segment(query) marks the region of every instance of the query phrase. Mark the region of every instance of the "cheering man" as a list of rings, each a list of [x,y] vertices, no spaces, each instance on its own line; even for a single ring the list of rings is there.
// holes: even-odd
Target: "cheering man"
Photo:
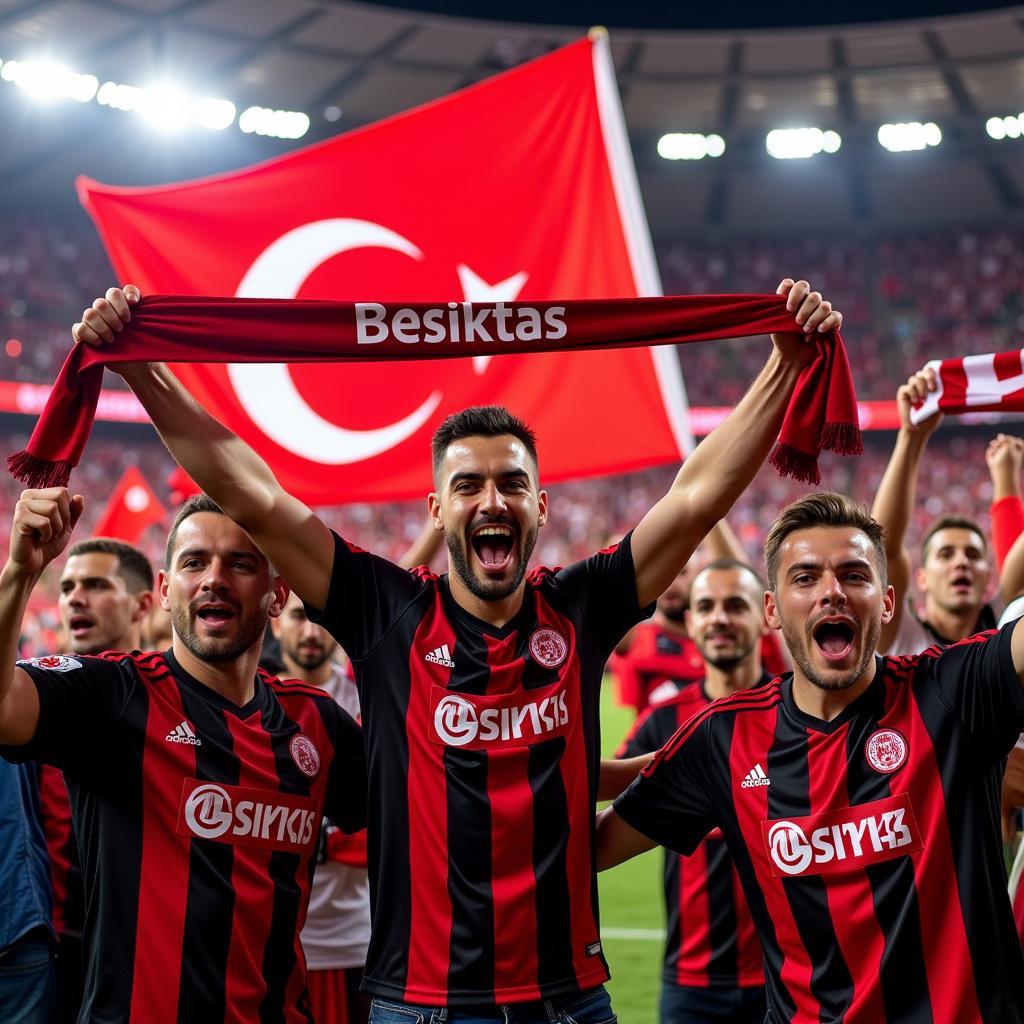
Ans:
[[[1024,625],[1021,620],[943,649],[933,647],[919,655],[881,658],[875,652],[882,625],[893,617],[894,591],[887,583],[883,529],[865,510],[840,494],[809,495],[780,512],[764,545],[770,590],[764,597],[769,626],[781,630],[795,664],[793,675],[711,704],[684,725],[598,823],[598,866],[606,868],[658,843],[688,856],[713,829],[720,829],[737,868],[765,954],[770,1024],[832,1022],[895,1024],[928,1019],[936,1024],[1020,1024],[1024,1019],[1024,963],[1007,896],[1000,832],[999,800],[1003,763],[1024,725]]]
[[[721,833],[716,830],[688,858],[665,852],[664,883],[668,938],[664,959],[660,1016],[661,1024],[764,1024],[765,1004],[762,953],[745,899],[741,895],[737,873]],[[770,680],[761,667],[761,639],[767,632],[763,609],[764,585],[752,568],[737,560],[722,559],[712,562],[693,579],[686,621],[688,632],[703,658],[704,679],[682,686],[674,696],[650,707],[642,714],[616,756],[631,759],[660,749],[685,722],[715,699],[747,691]],[[757,788],[765,785],[763,770],[755,766],[743,784]]]
[[[943,418],[938,412],[917,424],[911,422],[911,409],[937,388],[935,370],[921,370],[910,377],[896,392],[901,425],[890,461],[878,489],[871,513],[884,529],[890,582],[897,598],[892,619],[883,625],[878,650],[898,655],[919,653],[936,643],[946,646],[996,624],[994,613],[985,602],[992,571],[991,558],[985,538],[978,524],[960,517],[945,517],[933,523],[925,533],[916,581],[925,601],[923,618],[917,617],[910,594],[911,560],[903,539],[914,511],[917,475],[929,438]]]
[[[16,663],[19,629],[32,590],[44,568],[66,548],[84,501],[61,488],[24,491],[16,507],[8,559],[0,574],[0,753],[9,760],[35,759],[61,768],[68,783],[83,869],[86,904],[84,946],[89,951],[81,1021],[109,1020],[172,1024],[177,1021],[310,1022],[299,933],[304,918],[321,817],[325,813],[346,832],[362,828],[365,816],[365,761],[359,727],[317,687],[256,674],[267,618],[278,616],[289,592],[246,534],[202,494],[183,505],[171,529],[158,590],[175,628],[168,653],[50,656]]]
[[[599,686],[610,651],[675,577],[705,534],[749,484],[774,442],[798,377],[815,352],[807,336],[837,328],[842,318],[805,283],[785,280],[779,289],[795,319],[794,334],[775,335],[768,363],[736,410],[689,457],[666,495],[619,544],[562,571],[525,570],[547,510],[532,431],[503,408],[472,408],[447,418],[433,438],[434,489],[427,500],[435,528],[446,536],[451,572],[439,577],[423,568],[409,572],[346,543],[279,485],[263,460],[195,403],[163,365],[138,364],[121,368],[180,465],[240,524],[346,650],[356,668],[370,768],[369,841],[373,923],[364,984],[377,998],[370,1016],[375,1024],[416,1018],[470,1022],[507,1020],[503,1005],[518,1004],[517,1019],[530,1024],[562,1018],[581,1024],[602,1024],[613,1017],[603,983],[609,977],[600,941],[593,859],[594,804],[599,766]],[[137,288],[99,298],[73,329],[77,342],[104,343],[128,321]]]

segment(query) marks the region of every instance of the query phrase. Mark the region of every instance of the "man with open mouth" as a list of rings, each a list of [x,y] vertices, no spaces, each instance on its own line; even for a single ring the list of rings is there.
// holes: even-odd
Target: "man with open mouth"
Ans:
[[[938,387],[935,372],[929,369],[915,373],[896,391],[901,423],[894,449],[873,504],[872,513],[885,530],[889,578],[897,596],[892,620],[882,626],[878,649],[885,654],[918,654],[936,643],[944,647],[996,625],[996,616],[986,601],[992,574],[992,565],[987,540],[977,523],[959,516],[946,516],[932,523],[924,534],[919,570],[912,574],[910,554],[904,540],[914,510],[917,476],[929,439],[943,418],[938,412],[917,424],[911,423],[910,410]],[[918,617],[911,594],[912,578],[924,599],[923,616]]]
[[[88,952],[80,1021],[310,1022],[300,941],[321,820],[325,815],[349,833],[365,826],[365,754],[359,726],[318,687],[272,678],[257,670],[267,620],[280,614],[289,589],[250,538],[205,495],[194,496],[180,509],[169,535],[158,595],[173,624],[172,648],[164,652],[70,653],[16,661],[20,629],[33,589],[46,566],[63,553],[82,511],[84,498],[57,487],[25,490],[16,508],[8,557],[0,572],[0,754],[8,761],[39,761],[62,770],[68,783],[86,891],[83,947]]]
[[[601,942],[593,862],[594,806],[599,780],[599,696],[604,667],[614,646],[676,577],[700,541],[749,484],[772,448],[799,376],[817,349],[808,339],[839,327],[841,315],[804,281],[784,280],[778,290],[794,320],[792,333],[775,334],[768,362],[746,396],[685,462],[665,496],[620,543],[566,569],[526,571],[540,530],[548,519],[548,494],[541,488],[536,439],[525,423],[501,407],[470,408],[450,415],[438,428],[432,442],[433,486],[427,500],[429,515],[447,541],[450,571],[439,576],[423,567],[410,572],[347,543],[279,485],[263,459],[197,405],[162,364],[125,365],[122,371],[180,465],[244,529],[347,652],[356,672],[369,760],[368,850],[374,917],[363,987],[373,995],[372,1024],[429,1020],[466,1024],[514,1019],[524,1024],[607,1024],[615,1019],[603,984],[609,976]],[[72,333],[80,343],[107,344],[129,319],[139,291],[129,285],[95,301]]]
[[[683,725],[614,805],[598,817],[598,868],[609,867],[657,844],[689,856],[708,833],[719,828],[736,865],[764,951],[770,1024],[908,1024],[922,1020],[955,1024],[1021,1024],[1024,1020],[1024,962],[1007,895],[1000,832],[999,796],[1005,759],[1024,726],[1024,620],[918,656],[877,656],[878,634],[894,613],[895,595],[888,579],[883,530],[862,506],[839,494],[823,493],[801,499],[780,512],[765,541],[769,588],[764,597],[768,624],[782,633],[795,665],[793,674],[713,703]]]

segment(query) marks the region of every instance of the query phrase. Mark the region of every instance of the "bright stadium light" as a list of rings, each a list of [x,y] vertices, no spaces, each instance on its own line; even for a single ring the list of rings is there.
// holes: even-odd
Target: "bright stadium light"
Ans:
[[[172,133],[182,130],[192,119],[192,99],[172,84],[162,83],[141,90],[135,110],[146,122],[149,127],[162,133]]]
[[[1021,138],[1024,133],[1024,113],[1017,115],[1010,115],[1002,117],[991,117],[986,122],[986,131],[993,140],[1016,139]]]
[[[302,112],[279,110],[255,106],[250,106],[239,116],[239,128],[246,133],[286,139],[299,139],[309,130],[310,121],[308,115]]]
[[[170,83],[160,83],[145,88],[109,80],[101,84],[95,75],[79,73],[61,64],[47,60],[17,60],[0,58],[0,81],[15,85],[31,98],[42,101],[66,99],[84,103],[95,101],[98,105],[124,112],[135,112],[154,130],[170,134],[192,126],[212,131],[223,131],[236,123],[237,107],[231,100],[217,97],[196,97]],[[309,131],[310,119],[306,113],[251,106],[238,120],[239,129],[248,133],[287,139],[299,139]],[[709,151],[715,148],[709,141]]]
[[[842,142],[841,137],[836,131],[824,130],[814,127],[803,128],[777,129],[770,131],[766,137],[765,143],[767,152],[776,159],[806,159],[822,152],[831,154],[838,151]]]
[[[98,81],[95,76],[76,73],[65,66],[48,60],[31,60],[25,61],[7,60],[0,71],[0,78],[16,85],[32,98],[46,102],[58,99],[71,99],[80,102],[89,102],[95,97],[98,87]]]
[[[228,100],[209,97],[199,99],[196,105],[196,119],[201,126],[210,130],[223,130],[229,127],[234,122],[236,114],[235,104]]]
[[[696,133],[667,133],[658,140],[657,151],[661,157],[668,160],[698,160],[707,157],[715,158],[721,156],[725,150],[724,138],[716,134],[705,135]]]
[[[942,139],[942,132],[936,123],[909,122],[884,124],[878,129],[877,136],[879,143],[890,152],[901,152],[918,151],[939,145]]]

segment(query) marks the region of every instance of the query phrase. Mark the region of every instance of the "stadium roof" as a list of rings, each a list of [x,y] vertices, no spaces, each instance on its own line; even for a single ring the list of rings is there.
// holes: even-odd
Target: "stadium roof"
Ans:
[[[1024,214],[1024,137],[995,140],[986,131],[986,119],[1024,111],[1024,6],[1004,6],[995,10],[872,24],[768,29],[614,28],[612,42],[621,93],[654,234],[805,232],[811,229],[872,230],[947,224],[1019,222]],[[306,111],[312,122],[303,140],[289,143],[233,131],[151,135],[135,118],[89,103],[33,103],[10,83],[0,81],[0,116],[7,136],[0,152],[0,206],[73,203],[72,178],[79,172],[113,183],[146,184],[187,178],[252,163],[440,96],[581,36],[580,4],[546,4],[554,12],[565,11],[569,26],[501,22],[337,0],[0,0],[0,60],[54,59],[96,78],[140,85],[168,79],[237,104]],[[774,160],[765,150],[765,135],[774,128],[814,126],[841,134],[840,150],[803,160]],[[724,156],[698,161],[667,161],[656,155],[658,138],[671,131],[720,134],[726,143]],[[933,121],[942,131],[942,145],[917,152],[887,152],[876,139],[880,124]],[[512,10],[509,4],[475,5],[477,10]],[[637,21],[650,13],[639,3]]]

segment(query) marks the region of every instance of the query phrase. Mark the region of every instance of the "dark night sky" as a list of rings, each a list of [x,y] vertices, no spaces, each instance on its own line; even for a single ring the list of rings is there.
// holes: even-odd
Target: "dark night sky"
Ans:
[[[973,3],[968,0],[931,0],[927,3],[908,0],[861,0],[855,3],[848,0],[827,0],[819,5],[789,0],[761,0],[757,2],[725,2],[710,0],[700,3],[653,2],[649,0],[587,0],[583,2],[568,0],[513,0],[509,3],[490,0],[372,0],[379,5],[432,13],[510,22],[587,27],[600,24],[610,28],[668,29],[721,29],[805,27],[904,20],[999,9],[1016,5],[988,0]]]

